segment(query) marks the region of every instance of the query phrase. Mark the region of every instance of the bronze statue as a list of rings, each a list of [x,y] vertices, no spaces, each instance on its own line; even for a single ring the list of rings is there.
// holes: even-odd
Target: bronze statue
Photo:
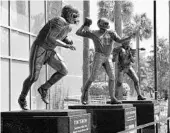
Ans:
[[[106,18],[102,18],[98,20],[97,24],[99,28],[99,30],[90,30],[90,28],[89,28],[92,23],[92,20],[89,18],[85,18],[85,21],[83,25],[77,30],[76,34],[79,36],[86,37],[92,39],[94,43],[95,48],[95,52],[93,64],[92,71],[90,78],[87,81],[82,91],[82,93],[81,100],[82,104],[88,104],[88,95],[87,93],[90,86],[95,79],[98,73],[100,67],[104,67],[109,77],[109,92],[111,100],[111,104],[120,104],[121,102],[116,99],[114,93],[114,79],[115,81],[114,74],[113,65],[111,56],[113,48],[114,48],[114,41],[119,42],[117,43],[122,43],[130,39],[132,37],[129,37],[122,39],[119,37],[115,31],[109,30],[110,27],[109,22]]]
[[[56,70],[56,72],[51,76],[49,80],[38,88],[38,91],[41,96],[42,99],[47,105],[49,102],[47,98],[47,92],[50,87],[57,82],[62,78],[67,75],[68,71],[65,64],[61,59],[60,55],[53,50],[58,46],[71,49],[71,50],[75,50],[75,47],[71,44],[73,44],[73,41],[67,37],[67,34],[72,30],[70,26],[70,24],[77,24],[79,21],[79,14],[78,10],[73,7],[69,5],[66,6],[64,6],[62,10],[61,17],[56,17],[48,21],[45,25],[40,31],[33,44],[31,50],[29,61],[29,75],[24,82],[23,85],[22,91],[19,97],[18,102],[20,106],[23,110],[27,110],[26,105],[27,107],[26,98],[26,97],[33,83],[38,79],[40,71],[43,65],[47,64],[51,66],[52,68]]]
[[[143,100],[147,99],[143,97],[140,92],[139,85],[139,80],[135,71],[132,66],[132,63],[136,62],[135,61],[134,56],[135,58],[135,49],[132,49],[130,46],[130,41],[131,40],[127,41],[123,43],[122,42],[122,46],[118,47],[113,50],[113,57],[112,61],[115,62],[117,57],[118,63],[118,77],[116,85],[116,88],[118,88],[122,86],[123,75],[126,73],[129,77],[133,80],[135,89],[138,96],[137,99],[139,100]]]

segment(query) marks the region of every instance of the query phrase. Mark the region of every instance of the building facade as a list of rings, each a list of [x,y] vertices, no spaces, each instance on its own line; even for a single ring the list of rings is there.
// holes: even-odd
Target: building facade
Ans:
[[[57,84],[53,85],[49,91],[50,104],[47,106],[43,103],[38,93],[37,92],[37,88],[49,78],[53,74],[54,70],[48,66],[44,66],[41,71],[39,78],[33,85],[27,97],[28,105],[29,109],[52,109],[63,108],[64,103],[64,98],[69,96],[74,97],[79,97],[81,93],[82,79],[83,45],[83,39],[75,35],[76,30],[82,24],[83,20],[83,1],[69,1],[61,0],[53,1],[49,0],[33,1],[17,1],[19,0],[13,1],[1,1],[0,9],[1,17],[0,16],[1,50],[0,54],[1,62],[0,60],[1,68],[1,111],[7,111],[16,110],[20,109],[17,101],[20,93],[22,89],[23,82],[28,75],[29,71],[28,61],[30,48],[36,36],[39,31],[49,19],[60,15],[61,9],[64,5],[69,4],[76,7],[80,12],[80,24],[77,26],[73,26],[72,31],[69,35],[73,40],[74,44],[76,47],[76,51],[73,51],[59,47],[55,50],[60,53],[66,63],[69,71],[68,75],[61,80]]]

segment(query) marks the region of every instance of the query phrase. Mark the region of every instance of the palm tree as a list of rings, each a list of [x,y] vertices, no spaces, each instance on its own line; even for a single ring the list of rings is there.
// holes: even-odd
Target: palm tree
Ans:
[[[125,35],[129,35],[133,33],[136,33],[136,52],[137,54],[136,67],[138,74],[139,80],[140,78],[140,73],[139,58],[139,53],[140,47],[139,49],[140,43],[139,45],[140,41],[142,41],[144,39],[149,39],[151,37],[152,33],[152,26],[151,21],[144,12],[143,14],[139,15],[135,15],[132,20],[132,22],[126,24],[124,30],[123,28],[123,32]]]
[[[115,29],[117,33],[121,38],[122,34],[122,24],[121,9],[121,1],[115,1],[115,18],[114,16],[115,20]],[[116,98],[120,99],[121,101],[123,98],[123,87],[119,88],[121,87],[115,87],[115,94]],[[119,74],[118,67],[118,63],[116,62],[118,62],[116,59],[115,66],[115,80],[116,82],[114,83],[117,83],[118,77],[118,72]],[[116,46],[117,46],[121,45],[117,43]]]
[[[115,24],[115,29],[118,35],[121,36],[122,36],[122,21],[121,10],[121,6],[122,2],[120,1],[115,1],[115,11],[114,9],[115,13],[114,11],[115,16],[114,14]]]
[[[132,16],[133,8],[133,3],[130,1],[118,1],[114,0],[106,1],[102,0],[98,2],[99,10],[98,14],[98,18],[105,17],[109,19],[111,21],[117,20],[116,19],[117,15],[118,16],[122,19],[120,20],[123,20],[123,23],[125,23],[129,22]],[[119,12],[116,11],[118,11],[117,9],[119,8]]]
[[[105,17],[112,21],[114,21],[114,3],[115,5],[114,0],[110,1],[104,1],[102,0],[98,2],[99,11],[98,14],[98,18]]]

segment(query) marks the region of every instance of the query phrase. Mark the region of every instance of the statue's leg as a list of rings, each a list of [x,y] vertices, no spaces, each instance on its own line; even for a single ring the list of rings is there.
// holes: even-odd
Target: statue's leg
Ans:
[[[105,63],[103,65],[109,78],[108,89],[109,87],[109,93],[111,100],[111,104],[121,104],[121,102],[116,99],[115,94],[114,84],[115,86],[114,82],[115,83],[114,79],[115,81],[114,73],[114,69],[112,60],[110,58],[108,59],[107,59]]]
[[[29,63],[29,75],[25,80],[23,83],[23,87],[20,95],[18,101],[19,104],[22,109],[26,110],[26,97],[33,83],[38,79],[40,71],[44,62],[45,58],[46,51],[41,47],[38,46],[34,44],[33,45],[31,49],[31,51]]]
[[[88,104],[88,90],[91,85],[93,81],[90,77],[85,84],[83,89],[82,92],[81,100],[82,104]]]
[[[124,72],[119,70],[119,69],[118,67],[118,72],[116,82],[116,83],[115,87],[116,85],[115,89],[115,93],[116,97],[120,100],[121,99],[123,99],[123,90],[122,86],[123,80],[123,76]]]
[[[132,67],[131,66],[127,72],[127,75],[133,80],[135,89],[138,96],[138,100],[144,100],[147,98],[144,98],[141,94],[139,85],[139,81],[138,77],[136,73]]]
[[[88,90],[92,83],[96,78],[98,74],[98,72],[102,65],[104,59],[103,55],[102,57],[99,53],[96,53],[94,57],[94,59],[91,73],[90,77],[85,84],[82,90],[82,94],[81,99],[82,104],[87,104],[88,102]]]
[[[57,71],[44,83],[44,84],[39,87],[38,91],[41,95],[42,100],[47,104],[49,103],[49,101],[47,96],[48,92],[47,94],[49,88],[57,82],[63,77],[67,75],[68,71],[64,62],[60,59],[59,55],[56,55],[54,51],[53,50],[50,54],[49,58],[47,59],[47,63],[55,70]]]

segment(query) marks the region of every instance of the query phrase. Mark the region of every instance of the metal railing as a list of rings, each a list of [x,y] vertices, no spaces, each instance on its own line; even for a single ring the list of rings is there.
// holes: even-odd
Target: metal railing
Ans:
[[[119,133],[129,133],[133,131],[141,130],[142,133],[142,128],[143,130],[146,126],[147,127],[154,125],[157,125],[158,123],[165,122],[163,123],[167,122],[167,132],[168,133],[170,133],[170,127],[169,126],[170,122],[169,124],[170,120],[170,117],[162,119],[161,119],[157,121],[152,122],[141,125],[133,128],[118,132]],[[160,132],[156,131],[156,133],[166,133],[166,132]]]

